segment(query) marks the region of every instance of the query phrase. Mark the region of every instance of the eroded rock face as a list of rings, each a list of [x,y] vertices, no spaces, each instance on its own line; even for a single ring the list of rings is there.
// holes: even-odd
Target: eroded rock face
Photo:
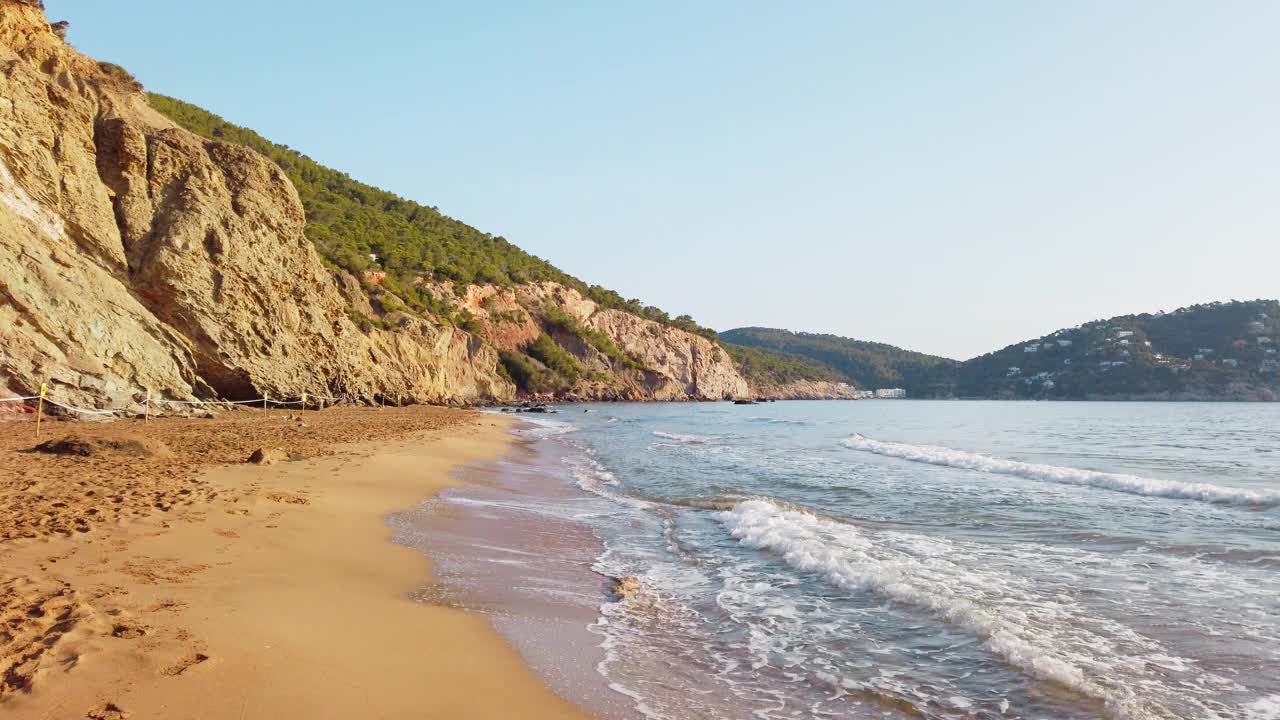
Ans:
[[[825,381],[800,380],[784,384],[772,384],[753,386],[751,396],[757,398],[784,400],[821,400],[842,399],[849,400],[858,399],[858,390],[848,384]]]
[[[179,128],[150,109],[136,84],[117,68],[98,64],[66,45],[48,25],[37,3],[0,0],[0,299],[0,387],[30,393],[47,379],[51,396],[80,405],[119,408],[137,404],[148,388],[157,396],[179,399],[213,395],[229,398],[331,393],[369,400],[382,396],[425,402],[468,402],[512,397],[515,388],[497,374],[497,352],[466,332],[408,316],[397,318],[398,331],[359,330],[348,317],[347,309],[366,301],[357,284],[326,269],[303,232],[305,219],[297,194],[279,167],[245,147],[205,140]]]
[[[749,396],[752,392],[724,349],[704,337],[618,310],[602,308],[573,288],[549,281],[508,288],[492,286],[468,286],[459,298],[451,283],[434,283],[431,288],[438,297],[453,298],[481,321],[486,339],[499,348],[513,350],[523,348],[545,330],[589,370],[605,379],[584,379],[570,393],[581,399],[667,400],[722,399]],[[624,353],[637,360],[643,369],[624,366],[573,335],[555,330],[541,315],[550,306],[583,326],[606,334]]]
[[[750,391],[747,383],[739,373],[726,352],[706,338],[613,309],[599,310],[586,321],[589,326],[604,333],[614,340],[622,351],[635,358],[652,371],[644,386],[651,392],[653,399],[661,400],[690,398],[719,400],[747,396]]]

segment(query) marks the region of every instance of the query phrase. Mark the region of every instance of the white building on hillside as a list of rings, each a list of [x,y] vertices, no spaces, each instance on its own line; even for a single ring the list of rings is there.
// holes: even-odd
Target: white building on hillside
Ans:
[[[883,388],[875,390],[875,397],[878,399],[901,399],[906,398],[906,390],[901,388]]]

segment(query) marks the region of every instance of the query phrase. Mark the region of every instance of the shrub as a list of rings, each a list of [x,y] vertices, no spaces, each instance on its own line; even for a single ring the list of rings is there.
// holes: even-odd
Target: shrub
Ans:
[[[539,361],[562,378],[569,384],[575,383],[585,370],[574,356],[566,351],[560,346],[548,335],[543,333],[526,348],[526,353]]]

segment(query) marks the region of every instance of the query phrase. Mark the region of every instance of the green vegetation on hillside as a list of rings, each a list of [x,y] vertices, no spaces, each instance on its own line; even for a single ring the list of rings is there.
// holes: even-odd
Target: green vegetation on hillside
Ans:
[[[744,328],[721,333],[722,341],[789,352],[819,361],[865,387],[902,386],[910,397],[1093,399],[1154,398],[1181,399],[1280,399],[1280,302],[1272,300],[1201,304],[1166,313],[1127,315],[1091,322],[1014,345],[961,363],[888,346],[836,337],[759,328]]]
[[[499,371],[514,383],[523,392],[536,394],[552,393],[566,389],[565,382],[554,373],[526,354],[517,351],[503,350],[499,353],[500,358]]]
[[[542,394],[568,391],[582,376],[589,374],[579,360],[549,337],[545,332],[524,348],[523,352],[507,350],[499,351],[500,370],[521,390],[529,393]]]
[[[538,360],[549,369],[566,380],[569,385],[573,384],[585,371],[583,367],[575,357],[560,346],[549,336],[544,333],[524,349],[524,353]]]
[[[751,383],[756,386],[767,385],[781,385],[801,381],[816,381],[839,382],[845,380],[839,373],[812,360],[805,357],[727,343],[722,346],[727,350],[741,374]]]
[[[1201,304],[1167,313],[1127,315],[1087,323],[995,351],[961,364],[949,378],[935,378],[935,389],[949,382],[950,386],[944,394],[962,397],[1054,398],[1073,399],[1140,397],[1214,399],[1273,399],[1280,396],[1280,302],[1273,300]]]
[[[602,287],[587,284],[500,237],[483,232],[439,212],[437,208],[425,206],[355,180],[343,172],[328,168],[294,149],[271,142],[251,130],[233,124],[201,108],[167,96],[152,93],[148,95],[151,106],[182,127],[205,138],[248,146],[276,163],[286,173],[301,198],[307,217],[306,234],[326,262],[356,273],[369,269],[382,269],[402,287],[411,287],[413,279],[420,276],[471,284],[510,285],[551,280],[574,288],[604,307],[618,309],[711,338],[715,332],[699,326],[687,314],[673,318],[661,310]],[[438,314],[431,302],[408,303],[417,311]]]
[[[557,307],[550,304],[541,309],[541,315],[544,321],[554,329],[558,329],[576,336],[608,357],[621,363],[625,366],[635,369],[644,369],[643,364],[628,354],[622,351],[609,336],[597,330],[583,325]]]
[[[833,335],[795,332],[778,329],[750,327],[725,331],[719,335],[723,342],[752,348],[768,350],[810,359],[835,371],[844,380],[865,388],[927,386],[937,369],[951,367],[956,361],[902,349],[891,345],[856,340]]]

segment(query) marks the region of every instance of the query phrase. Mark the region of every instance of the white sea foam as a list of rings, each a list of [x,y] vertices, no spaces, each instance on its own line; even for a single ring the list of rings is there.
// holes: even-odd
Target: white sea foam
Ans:
[[[1244,707],[1245,717],[1249,720],[1280,720],[1280,695],[1272,695],[1260,699]]]
[[[1122,718],[1172,717],[1166,701],[1190,702],[1191,683],[1169,684],[1161,677],[1179,662],[1163,645],[1114,621],[1091,614],[1071,598],[1039,586],[1035,580],[1000,567],[985,547],[911,533],[866,530],[755,498],[719,515],[722,524],[745,546],[776,552],[794,569],[813,574],[844,590],[865,592],[923,610],[980,638],[988,652],[1036,677],[1058,683],[1104,701],[1111,716]],[[1148,670],[1151,659],[1163,660],[1159,673]]]
[[[879,441],[856,434],[843,441],[846,446],[855,450],[918,462],[1069,485],[1093,487],[1137,495],[1192,500],[1220,504],[1255,506],[1269,506],[1280,503],[1280,493],[1198,483],[1147,478],[1129,474],[1103,472],[1002,459],[943,447],[913,445],[902,443]]]
[[[613,501],[623,506],[635,509],[650,509],[654,504],[610,489],[620,484],[614,475],[585,452],[567,456],[563,461],[569,468],[577,486],[586,491]]]
[[[661,431],[652,431],[654,436],[682,443],[691,444],[706,444],[715,441],[716,438],[709,436],[705,436],[690,434],[673,433]]]
[[[528,414],[521,414],[519,419],[537,427],[529,431],[530,434],[541,437],[547,437],[561,435],[576,431],[578,427],[571,423],[539,417],[533,417]]]

